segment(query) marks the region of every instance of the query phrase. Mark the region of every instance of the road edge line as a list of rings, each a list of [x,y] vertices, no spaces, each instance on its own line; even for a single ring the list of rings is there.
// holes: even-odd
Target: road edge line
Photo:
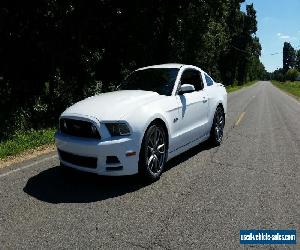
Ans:
[[[5,173],[0,174],[0,178],[5,177],[13,173],[14,173],[27,169],[36,165],[47,161],[52,159],[57,158],[57,155],[52,155],[54,156],[47,157],[38,161],[32,163],[15,169],[9,171]]]

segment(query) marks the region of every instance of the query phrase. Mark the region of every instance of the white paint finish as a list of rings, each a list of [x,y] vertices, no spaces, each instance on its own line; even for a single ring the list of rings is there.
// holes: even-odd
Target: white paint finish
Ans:
[[[75,115],[80,116],[82,115],[87,116],[94,117],[102,121],[119,120],[123,120],[126,116],[126,115],[135,110],[137,106],[142,106],[151,102],[163,98],[157,93],[148,91],[136,90],[124,90],[118,91],[105,93],[87,98],[73,105],[67,109],[63,112],[62,116]]]
[[[101,94],[97,96],[91,97],[75,104],[62,113],[62,117],[71,117],[77,119],[89,120],[96,125],[101,135],[101,140],[78,138],[64,135],[60,133],[56,133],[56,141],[58,148],[68,152],[84,156],[90,156],[97,157],[98,161],[97,169],[91,169],[83,168],[66,163],[65,164],[78,169],[104,175],[124,175],[133,174],[138,172],[138,159],[141,145],[144,134],[151,122],[157,119],[161,119],[165,124],[167,128],[169,136],[169,159],[185,151],[200,142],[207,139],[210,131],[215,111],[218,104],[222,104],[226,114],[227,110],[227,94],[223,84],[215,83],[211,86],[207,86],[204,76],[205,72],[195,66],[178,64],[151,65],[137,70],[142,70],[150,68],[179,68],[178,74],[171,96],[165,96],[151,91],[133,90],[119,91]],[[201,74],[205,89],[198,91],[181,95],[177,95],[177,90],[180,85],[181,74],[187,69],[191,69],[198,70]],[[104,124],[106,121],[121,121],[127,123],[131,131],[131,135],[116,139],[111,137]],[[116,156],[120,159],[123,170],[111,172],[105,170],[106,168],[105,162],[106,156]],[[125,157],[126,151],[134,151],[138,154],[132,157]]]
[[[151,68],[176,68],[180,69],[181,67],[185,66],[184,64],[172,63],[167,63],[169,64],[165,64],[155,65],[149,66],[138,69],[136,70],[143,70]]]
[[[194,91],[194,92],[176,96],[180,107],[178,120],[179,134],[177,142],[177,147],[184,145],[194,140],[203,136],[207,133],[208,129],[207,124],[208,126],[208,97],[206,91]]]

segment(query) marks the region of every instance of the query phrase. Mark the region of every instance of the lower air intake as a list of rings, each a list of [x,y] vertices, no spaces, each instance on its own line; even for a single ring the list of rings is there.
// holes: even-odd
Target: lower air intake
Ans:
[[[60,156],[63,161],[73,164],[77,166],[89,168],[93,168],[93,169],[97,168],[97,158],[93,157],[80,156],[60,150],[58,150]]]

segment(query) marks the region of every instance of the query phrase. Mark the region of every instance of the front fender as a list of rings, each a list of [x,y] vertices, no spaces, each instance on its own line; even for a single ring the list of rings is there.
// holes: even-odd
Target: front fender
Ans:
[[[152,122],[157,119],[160,119],[166,126],[168,134],[170,135],[170,125],[168,120],[164,114],[165,113],[161,110],[156,110],[146,107],[140,109],[135,111],[131,116],[127,118],[128,122],[132,128],[133,132],[134,131],[135,135],[138,139],[140,145],[141,145],[144,135],[146,131]]]

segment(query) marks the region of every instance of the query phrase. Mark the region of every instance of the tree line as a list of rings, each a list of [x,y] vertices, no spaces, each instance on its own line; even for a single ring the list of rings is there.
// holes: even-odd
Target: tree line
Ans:
[[[285,42],[283,46],[283,67],[274,71],[274,72],[270,74],[270,78],[279,81],[283,82],[286,81],[295,81],[300,75],[300,49],[298,50],[294,49],[292,45],[288,42]]]
[[[0,98],[0,129],[0,140],[8,137],[17,132],[32,128],[36,129],[56,125],[59,114],[69,105],[90,95],[113,90],[130,71],[143,66],[155,64],[174,62],[196,65],[208,72],[217,80],[227,85],[234,84],[242,84],[247,81],[266,77],[266,72],[259,58],[261,51],[261,45],[256,35],[257,27],[256,12],[253,5],[247,5],[245,12],[241,11],[241,4],[245,0],[192,0],[188,1],[174,0],[149,0],[145,1],[97,0],[84,1],[76,0],[40,0],[24,1],[12,0],[1,3],[0,16]]]

